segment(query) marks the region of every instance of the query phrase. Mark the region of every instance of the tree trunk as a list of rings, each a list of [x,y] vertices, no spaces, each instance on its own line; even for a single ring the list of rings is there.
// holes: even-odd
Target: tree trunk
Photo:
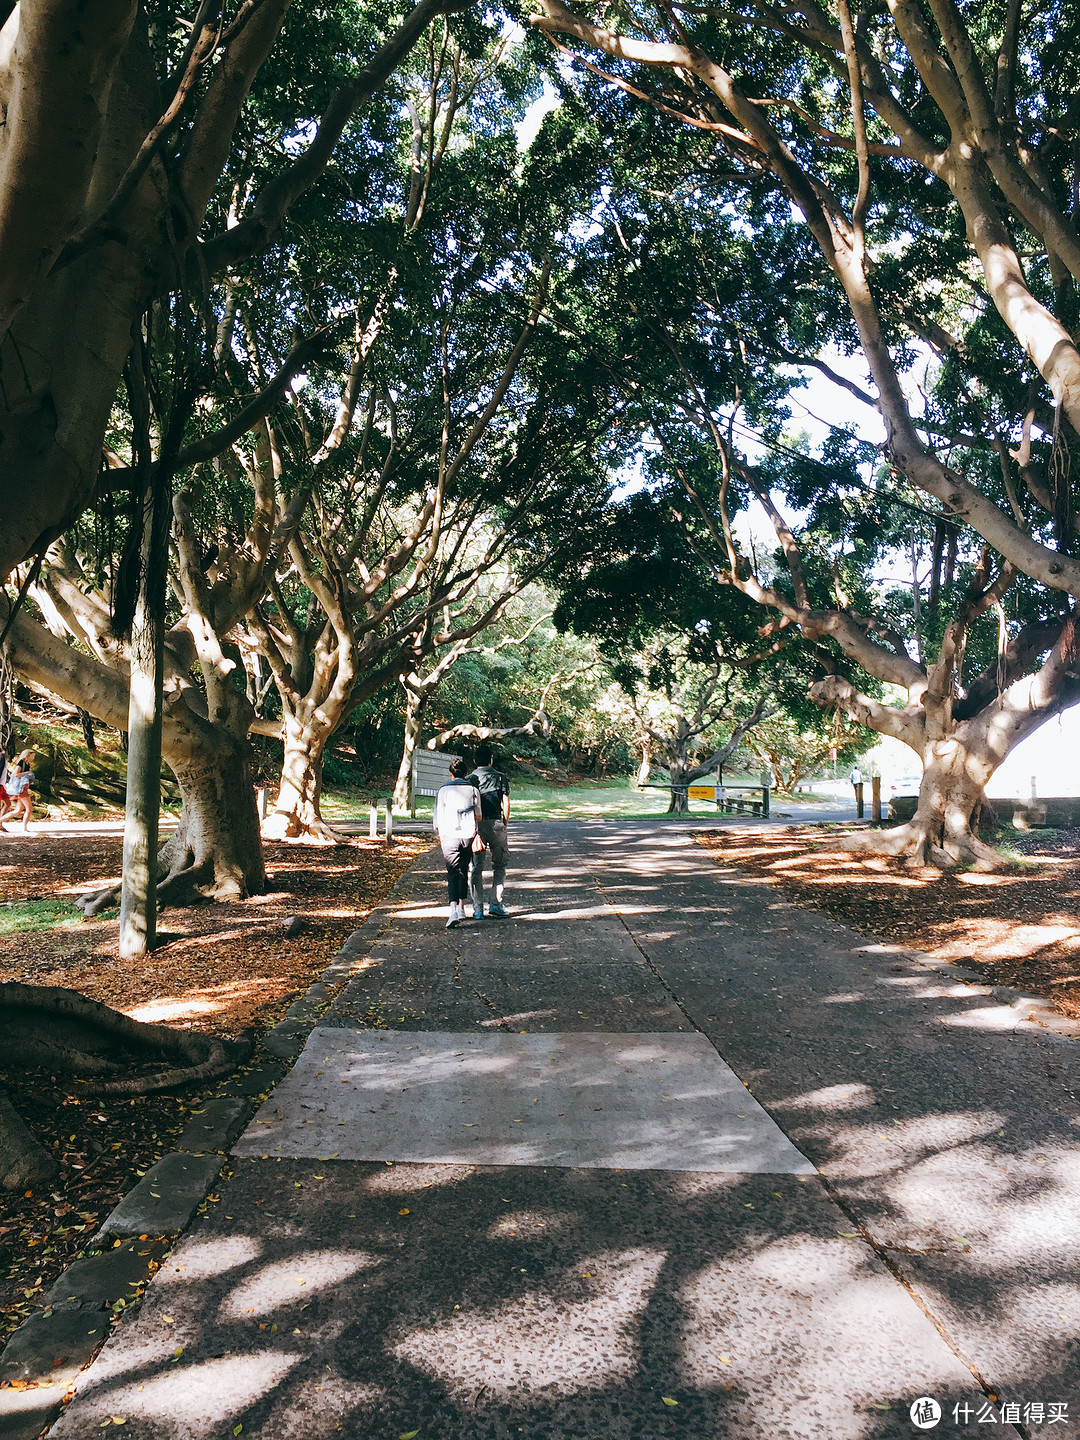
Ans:
[[[845,848],[889,853],[902,858],[911,865],[947,868],[968,864],[981,871],[1000,869],[1007,864],[1001,855],[977,836],[978,822],[984,803],[984,789],[997,766],[969,745],[962,726],[951,737],[930,744],[924,756],[924,770],[915,815],[908,823],[881,832],[863,832],[845,840]]]
[[[342,844],[341,836],[322,819],[320,811],[323,760],[333,729],[311,717],[286,711],[284,722],[284,753],[281,777],[276,804],[263,823],[262,833],[265,838],[321,845]]]
[[[158,857],[158,903],[181,903],[194,892],[211,900],[237,900],[265,892],[266,881],[255,792],[252,782],[249,744],[222,733],[219,751],[193,756],[190,766],[181,766],[169,761],[181,793],[183,807],[179,827],[162,848]]]
[[[131,640],[129,682],[128,745],[119,937],[119,954],[124,959],[148,953],[155,945],[157,920],[157,859],[159,830],[163,684],[164,620],[167,549],[168,487],[161,479],[149,486],[142,508],[141,572]]]
[[[403,750],[395,785],[392,803],[394,810],[411,811],[414,799],[412,782],[413,762],[419,739],[422,717],[427,698],[406,687],[407,696]]]
[[[641,742],[641,758],[638,769],[637,783],[640,788],[648,782],[652,767],[652,757],[651,746],[646,742]]]

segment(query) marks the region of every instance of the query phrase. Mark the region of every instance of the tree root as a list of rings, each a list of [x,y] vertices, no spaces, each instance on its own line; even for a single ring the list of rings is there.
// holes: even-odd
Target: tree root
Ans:
[[[6,1096],[0,1091],[0,1189],[21,1190],[49,1181],[58,1169],[56,1161],[33,1137]]]
[[[205,1082],[229,1073],[251,1053],[251,1039],[232,1041],[162,1025],[139,1022],[70,989],[9,982],[0,985],[0,1043],[9,1062],[55,1070],[84,1077],[115,1076],[117,1070],[159,1059],[174,1062],[148,1074],[92,1080],[94,1094],[131,1095],[159,1092]]]
[[[262,839],[322,847],[330,847],[349,843],[348,839],[319,817],[306,821],[300,819],[295,812],[274,811],[268,814],[261,827]]]
[[[910,867],[948,870],[969,865],[982,873],[1007,869],[1008,862],[995,850],[972,832],[962,837],[943,836],[937,841],[927,827],[912,821],[888,830],[863,830],[839,839],[837,849],[851,853],[868,853],[894,856]]]

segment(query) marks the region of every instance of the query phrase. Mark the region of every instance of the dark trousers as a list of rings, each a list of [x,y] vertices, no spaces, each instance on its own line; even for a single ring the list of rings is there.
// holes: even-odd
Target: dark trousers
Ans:
[[[464,902],[468,894],[469,867],[472,854],[471,840],[441,841],[442,852],[447,871],[448,892],[450,904]]]

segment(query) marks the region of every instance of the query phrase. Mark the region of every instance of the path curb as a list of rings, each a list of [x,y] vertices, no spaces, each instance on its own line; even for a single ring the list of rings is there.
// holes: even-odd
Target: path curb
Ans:
[[[228,1151],[249,1120],[256,1106],[286,1073],[285,1065],[259,1060],[245,1072],[227,1077],[214,1097],[192,1114],[173,1151],[163,1156],[120,1201],[88,1243],[87,1250],[67,1267],[47,1293],[45,1307],[31,1315],[10,1337],[0,1359],[0,1437],[4,1440],[33,1440],[59,1417],[65,1396],[107,1338],[113,1321],[139,1300],[143,1288],[209,1197],[228,1160]],[[389,911],[407,900],[418,879],[417,867],[429,852],[423,852],[399,877],[388,895],[347,938],[317,981],[289,1006],[284,1019],[264,1036],[264,1049],[277,1060],[293,1061],[344,981],[353,974],[390,923]]]

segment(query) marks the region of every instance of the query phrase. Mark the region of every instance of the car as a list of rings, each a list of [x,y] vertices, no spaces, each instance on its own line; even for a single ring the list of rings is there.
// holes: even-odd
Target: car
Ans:
[[[889,790],[890,800],[903,797],[918,796],[921,787],[922,775],[909,775],[893,780],[890,784]]]

